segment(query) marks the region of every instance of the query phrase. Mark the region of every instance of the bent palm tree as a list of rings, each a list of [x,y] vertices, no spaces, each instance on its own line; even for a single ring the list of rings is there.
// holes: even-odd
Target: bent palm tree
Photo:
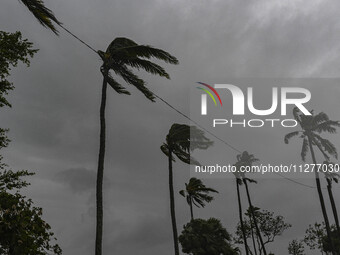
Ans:
[[[259,239],[261,245],[261,249],[263,250],[264,255],[266,255],[267,254],[263,240],[260,230],[258,226],[257,219],[254,210],[255,207],[253,206],[250,195],[248,184],[248,182],[252,183],[256,183],[256,181],[252,179],[246,177],[244,172],[241,172],[240,175],[244,184],[246,189],[247,197],[251,215],[252,218],[255,226],[256,234]],[[238,169],[242,166],[250,166],[254,163],[260,160],[256,158],[255,158],[253,154],[249,154],[246,150],[241,154],[237,155],[237,161],[235,165],[236,165],[237,169]],[[254,247],[255,245],[254,241],[253,239]],[[251,218],[250,221],[251,223]]]
[[[149,100],[154,101],[155,98],[152,92],[145,86],[145,82],[132,72],[129,68],[143,69],[149,73],[158,75],[170,79],[169,74],[160,66],[146,59],[156,58],[172,64],[178,64],[178,60],[173,56],[166,52],[160,49],[154,48],[150,46],[140,45],[129,39],[125,38],[115,38],[107,48],[106,52],[98,51],[99,56],[102,58],[103,62],[101,69],[103,75],[102,92],[100,111],[100,143],[98,163],[96,191],[97,214],[96,241],[95,255],[102,255],[103,212],[103,194],[102,192],[104,167],[106,126],[105,116],[106,102],[107,84],[109,84],[117,93],[130,95],[130,92],[113,78],[110,73],[110,69],[118,76],[122,77],[125,82],[132,85],[142,92]]]
[[[328,157],[327,153],[337,158],[337,152],[335,147],[329,140],[322,138],[319,134],[323,132],[334,133],[336,132],[336,127],[340,127],[340,123],[337,121],[329,120],[329,118],[326,114],[322,112],[316,115],[315,116],[312,110],[312,115],[303,115],[296,106],[293,110],[293,116],[300,126],[301,130],[292,132],[286,135],[284,140],[287,145],[289,141],[292,137],[299,135],[303,140],[302,148],[301,153],[302,160],[304,161],[309,149],[310,151],[313,163],[316,165],[316,159],[313,146],[317,146],[323,154],[324,156]],[[317,189],[327,233],[327,237],[330,243],[333,253],[336,254],[331,236],[331,230],[328,217],[323,195],[318,171],[314,171]]]
[[[204,132],[194,126],[190,126],[183,124],[178,124],[174,123],[171,127],[167,136],[166,137],[166,141],[161,147],[162,152],[168,157],[169,175],[169,182],[170,204],[170,209],[172,224],[174,244],[175,251],[175,255],[179,255],[178,238],[175,210],[174,194],[173,185],[173,171],[172,162],[176,160],[173,155],[176,155],[178,159],[187,164],[192,164],[199,165],[198,161],[191,157],[190,152],[195,149],[206,149],[214,143],[204,136]]]
[[[42,25],[45,27],[49,28],[51,30],[56,34],[58,34],[58,31],[53,24],[54,21],[57,25],[61,26],[62,24],[55,16],[51,10],[45,6],[43,1],[41,0],[20,0],[29,10],[35,17],[40,23]]]
[[[211,192],[218,193],[215,189],[209,188],[205,186],[201,180],[194,177],[189,180],[189,183],[185,183],[185,190],[181,190],[179,193],[184,197],[185,197],[190,207],[190,211],[191,219],[192,221],[194,219],[193,212],[193,205],[194,205],[199,208],[200,207],[204,208],[205,207],[205,203],[210,203],[213,199],[213,197],[208,195],[210,191]]]

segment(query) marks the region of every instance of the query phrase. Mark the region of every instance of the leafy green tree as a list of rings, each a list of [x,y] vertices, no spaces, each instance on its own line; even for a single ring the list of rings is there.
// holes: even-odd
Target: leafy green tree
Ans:
[[[324,133],[324,132],[333,134],[336,133],[336,127],[340,127],[339,121],[334,121],[329,119],[328,115],[322,112],[316,115],[315,116],[312,110],[312,115],[305,115],[301,113],[299,109],[295,107],[293,110],[293,116],[300,126],[301,130],[292,132],[286,135],[284,140],[287,145],[289,141],[292,137],[299,136],[303,140],[301,154],[303,162],[309,150],[310,151],[313,163],[316,165],[317,163],[313,145],[315,146],[321,151],[324,156],[328,154],[337,158],[337,151],[335,147],[329,140],[324,138],[320,136],[320,133]],[[329,238],[332,249],[333,254],[337,254],[336,253],[331,236],[331,230],[326,208],[324,199],[320,180],[318,171],[314,171],[315,175],[316,184],[318,193],[323,216],[327,233],[327,237]]]
[[[253,206],[252,202],[248,185],[248,181],[250,183],[258,183],[254,180],[246,177],[244,172],[239,172],[239,174],[238,178],[242,178],[241,179],[245,186],[247,195],[248,202],[250,210],[249,218],[250,217],[254,218],[252,219],[254,220],[250,221],[254,225],[256,234],[261,246],[262,252],[263,250],[264,255],[267,255],[267,253],[259,227],[257,222],[257,218],[255,217],[255,213],[253,210],[254,206]],[[239,169],[243,166],[252,166],[255,162],[259,161],[253,154],[249,154],[246,150],[241,154],[237,155],[237,161],[234,165]],[[253,237],[253,242],[254,248],[256,251],[255,246],[254,238]]]
[[[306,234],[304,240],[304,241],[308,247],[312,250],[318,249],[321,253],[322,254],[327,254],[332,251],[332,247],[328,237],[327,234],[326,228],[324,222],[321,223],[323,224],[316,223],[313,225],[309,225],[308,229],[306,230]],[[332,242],[336,251],[335,254],[340,254],[340,239],[335,225],[331,225],[331,234]]]
[[[55,16],[51,10],[45,6],[44,2],[41,0],[20,0],[29,10],[35,17],[40,23],[42,25],[45,27],[49,28],[51,30],[56,34],[58,34],[58,31],[53,24],[54,21],[57,25],[61,25],[61,23]]]
[[[161,147],[162,152],[168,157],[169,179],[170,208],[172,224],[174,245],[175,251],[175,255],[179,255],[178,238],[176,219],[175,208],[174,192],[173,185],[173,168],[172,164],[175,160],[174,155],[181,161],[187,164],[192,164],[199,165],[199,162],[192,157],[191,158],[190,152],[196,149],[206,149],[214,143],[207,138],[206,138],[203,131],[194,126],[191,126],[183,124],[179,124],[175,123],[171,127],[167,136],[166,137],[166,141]]]
[[[42,208],[33,206],[32,200],[27,198],[19,193],[20,189],[29,185],[23,178],[33,175],[27,171],[22,171],[14,172],[10,170],[7,170],[7,165],[0,163],[0,247],[0,254],[9,255],[42,255],[53,254],[58,255],[62,254],[61,249],[55,242],[54,234],[50,231],[51,226],[42,219]],[[0,156],[0,162],[2,159]]]
[[[304,246],[302,241],[294,240],[293,241],[289,243],[288,249],[288,253],[291,255],[302,255],[306,254],[304,252]]]
[[[168,53],[160,49],[145,45],[139,45],[130,39],[124,38],[115,38],[110,44],[105,52],[101,51],[97,51],[103,62],[101,67],[101,71],[103,76],[102,93],[100,109],[100,143],[98,163],[96,192],[97,214],[95,255],[102,255],[103,212],[103,190],[102,192],[105,154],[106,128],[106,122],[105,117],[107,90],[108,83],[117,93],[130,95],[130,92],[120,84],[111,76],[110,71],[113,71],[116,75],[121,77],[127,83],[132,85],[143,93],[147,98],[153,102],[155,98],[153,94],[146,86],[144,81],[135,74],[134,74],[130,68],[142,69],[149,73],[170,79],[168,73],[160,66],[148,60],[148,59],[153,58],[159,59],[172,64],[178,64],[178,60]]]
[[[184,197],[186,198],[187,202],[190,207],[191,220],[195,219],[194,218],[193,213],[193,205],[194,205],[199,208],[200,207],[204,208],[205,207],[205,203],[209,203],[213,200],[213,196],[207,195],[211,192],[218,193],[215,189],[209,188],[205,186],[201,180],[194,177],[189,180],[189,183],[185,183],[185,190],[181,190],[179,193]]]
[[[17,66],[20,61],[28,66],[30,65],[30,60],[33,56],[38,50],[32,48],[33,44],[26,39],[23,39],[20,32],[11,33],[0,31],[0,107],[7,106],[12,106],[5,97],[8,95],[8,92],[14,89],[13,84],[7,79],[10,75],[11,68]]]
[[[254,212],[255,218],[257,221],[260,232],[263,237],[264,241],[264,245],[274,242],[276,237],[282,235],[285,230],[291,227],[291,225],[285,222],[283,216],[279,215],[274,215],[274,213],[266,210],[260,210],[260,208],[255,207],[252,211]],[[252,237],[252,233],[254,232],[256,233],[254,221],[254,217],[248,217],[252,215],[251,210],[249,207],[245,215],[246,216],[243,220],[244,232],[247,239]],[[243,232],[240,223],[238,223],[237,228],[236,234],[237,238],[235,239],[236,243],[243,244]],[[256,249],[254,247],[254,253],[256,253]],[[261,254],[261,249],[259,249],[259,253]]]
[[[179,237],[179,241],[181,244],[183,252],[188,254],[197,255],[234,255],[238,254],[237,249],[233,248],[230,242],[231,238],[229,234],[218,219],[214,218],[211,218],[207,220],[201,219],[197,219],[191,220],[191,222],[185,225],[181,235]]]

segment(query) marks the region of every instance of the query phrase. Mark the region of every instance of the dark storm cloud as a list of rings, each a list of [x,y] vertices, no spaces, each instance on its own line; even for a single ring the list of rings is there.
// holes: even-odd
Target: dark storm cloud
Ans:
[[[196,81],[206,81],[213,84],[231,82],[234,77],[339,77],[340,58],[339,53],[340,26],[338,20],[339,3],[335,1],[286,1],[272,0],[250,1],[197,1],[193,0],[179,1],[144,0],[138,1],[83,1],[46,1],[46,3],[67,27],[95,48],[104,50],[112,39],[118,36],[127,36],[139,43],[148,44],[167,50],[180,59],[180,66],[165,66],[172,77],[170,81],[142,74],[151,89],[184,112],[189,114],[190,89]],[[0,111],[1,122],[11,129],[10,135],[13,141],[4,154],[6,161],[15,169],[31,169],[37,172],[27,193],[44,208],[47,221],[52,225],[65,254],[83,255],[92,254],[94,241],[95,202],[94,185],[98,151],[100,86],[101,80],[99,57],[61,30],[59,38],[41,27],[19,1],[3,0],[0,9],[0,22],[3,30],[12,31],[19,30],[40,50],[33,60],[30,68],[18,67],[11,78],[17,87],[10,97],[14,109]],[[167,161],[159,148],[173,122],[187,123],[185,119],[160,102],[150,103],[136,90],[128,86],[133,96],[118,95],[109,89],[107,112],[107,145],[105,175],[105,225],[104,245],[106,253],[114,251],[118,254],[172,254],[171,226],[168,206]],[[302,187],[285,180],[260,179],[258,184],[251,186],[255,205],[283,214],[294,227],[272,247],[273,252],[283,254],[292,237],[301,237],[308,224],[320,219],[319,205],[314,190]],[[253,152],[264,162],[299,161],[300,143],[283,144],[281,130],[266,132],[225,132],[220,135],[240,148]],[[205,218],[213,216],[220,218],[230,233],[234,231],[237,219],[234,182],[230,179],[205,179],[206,183],[220,191],[215,201],[202,210],[194,210],[197,216]],[[340,117],[332,107],[340,91],[335,88],[327,90],[320,85],[329,86],[321,80],[314,81],[312,94],[321,97],[322,101],[314,103],[313,107],[327,112],[333,120]],[[187,167],[180,163],[175,163],[175,188],[176,194],[190,178]],[[189,219],[188,205],[182,197],[176,196],[179,230]],[[236,160],[236,153],[216,142],[208,157],[218,150],[225,150],[225,160],[232,163]],[[300,180],[306,184],[314,185],[313,180]],[[281,157],[273,147],[285,153]]]

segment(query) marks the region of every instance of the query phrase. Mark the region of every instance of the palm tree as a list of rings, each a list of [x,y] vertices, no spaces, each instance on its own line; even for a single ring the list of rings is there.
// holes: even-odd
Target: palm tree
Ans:
[[[117,93],[130,95],[130,92],[113,78],[110,73],[110,69],[118,76],[122,77],[125,82],[132,85],[142,92],[148,99],[154,102],[155,98],[152,92],[145,86],[145,82],[132,72],[129,67],[139,69],[143,69],[149,73],[158,75],[170,79],[169,74],[160,66],[146,59],[156,58],[172,64],[178,64],[178,60],[173,56],[163,50],[144,45],[139,45],[130,39],[124,38],[115,38],[107,48],[106,52],[98,51],[99,56],[102,58],[103,62],[101,69],[103,75],[102,92],[100,110],[100,143],[97,176],[96,193],[97,213],[96,242],[95,255],[102,255],[102,242],[103,220],[103,196],[102,192],[104,167],[105,149],[106,125],[105,116],[106,102],[107,84],[109,84]]]
[[[252,203],[249,190],[248,183],[256,183],[256,181],[252,179],[246,177],[244,172],[240,172],[240,178],[242,178],[242,180],[245,186],[247,195],[248,202],[251,214],[255,227],[257,236],[259,239],[264,255],[268,255],[267,254],[260,230],[258,226],[257,219],[254,211],[254,207]],[[250,166],[254,163],[260,160],[256,159],[253,154],[249,154],[246,150],[241,154],[237,155],[237,161],[235,165],[236,165],[239,170],[241,166]],[[251,223],[251,218],[250,221]]]
[[[332,183],[333,181],[337,183],[339,182],[339,179],[340,175],[336,173],[326,172],[325,173],[325,177],[327,182],[327,186],[328,194],[330,199],[332,210],[334,217],[335,222],[337,231],[340,237],[340,229],[338,216],[337,209],[334,199],[332,188]],[[330,165],[331,163],[334,167],[334,164],[327,161],[324,161],[325,166],[326,165]]]
[[[205,186],[201,180],[194,177],[189,180],[189,183],[185,183],[185,190],[181,190],[179,193],[184,197],[186,197],[187,203],[189,204],[190,208],[191,220],[195,219],[194,218],[193,213],[193,205],[194,205],[199,208],[200,207],[204,208],[205,206],[205,202],[208,203],[212,201],[213,197],[208,195],[210,191],[211,192],[219,193],[215,189],[209,188]]]
[[[242,207],[242,206],[240,194],[240,190],[239,186],[243,184],[242,178],[241,177],[239,171],[238,171],[234,173],[234,174],[236,178],[236,182],[237,192],[238,202],[239,216],[242,233],[242,235],[245,247],[246,255],[250,254],[249,253],[248,249],[249,249],[247,242],[247,239],[245,231],[243,219],[242,214],[243,216]],[[255,252],[256,254],[256,250],[254,240],[253,241],[254,247]]]
[[[42,25],[45,27],[49,28],[51,30],[56,34],[58,34],[58,31],[53,24],[54,21],[57,25],[61,26],[62,24],[55,16],[51,10],[45,6],[43,1],[41,0],[20,0],[29,10],[35,17],[40,23]]]
[[[166,137],[166,141],[161,147],[162,152],[168,157],[169,177],[170,208],[172,224],[175,255],[179,255],[178,238],[175,210],[174,194],[173,185],[173,169],[172,162],[175,161],[174,155],[176,155],[179,160],[187,164],[192,164],[199,165],[199,162],[194,159],[190,154],[191,151],[195,149],[206,149],[214,143],[204,136],[204,132],[194,126],[189,126],[184,124],[180,124],[174,123],[171,127],[167,136]]]
[[[312,110],[312,115],[303,115],[296,106],[293,110],[293,116],[300,126],[301,130],[292,132],[287,134],[284,139],[285,143],[288,144],[289,140],[293,137],[298,135],[303,141],[301,153],[302,160],[304,161],[309,149],[310,151],[313,163],[316,165],[316,159],[313,146],[317,146],[324,156],[327,153],[337,158],[337,152],[335,147],[329,140],[322,138],[319,134],[323,132],[334,133],[336,132],[336,127],[340,127],[340,123],[337,121],[329,120],[329,118],[326,114],[322,112],[316,115],[315,116]],[[314,171],[317,189],[321,206],[323,217],[325,222],[328,240],[329,240],[332,248],[333,254],[336,254],[331,236],[331,230],[328,217],[323,195],[318,171]]]

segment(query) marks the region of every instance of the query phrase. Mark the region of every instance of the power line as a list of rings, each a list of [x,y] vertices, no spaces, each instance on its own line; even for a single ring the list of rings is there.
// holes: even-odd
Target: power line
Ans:
[[[62,25],[60,24],[58,24],[59,26],[72,36],[84,45],[97,54],[98,54],[97,50],[96,50],[88,44],[73,33],[68,29]]]

